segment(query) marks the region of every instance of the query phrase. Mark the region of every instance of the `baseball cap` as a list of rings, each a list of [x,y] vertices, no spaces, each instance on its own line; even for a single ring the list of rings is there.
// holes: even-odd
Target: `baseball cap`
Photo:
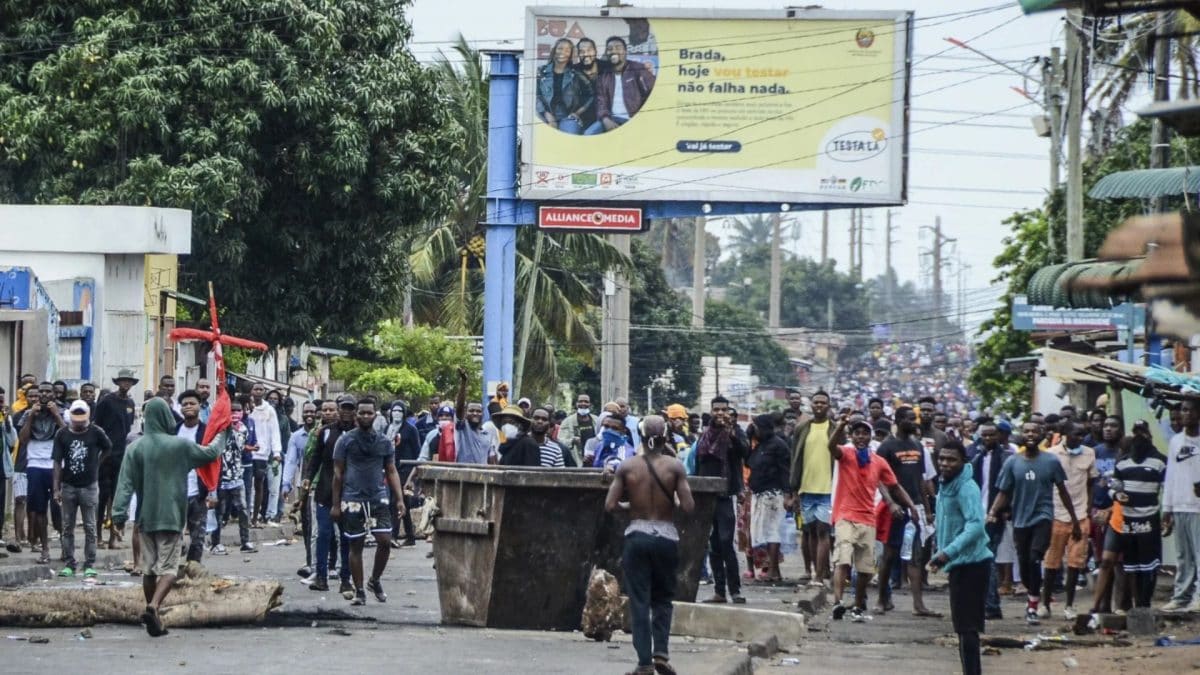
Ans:
[[[688,419],[689,415],[687,410],[682,404],[670,404],[666,410],[668,419]]]
[[[337,402],[339,407],[357,407],[357,401],[354,396],[348,394],[344,394],[338,397]]]
[[[453,417],[455,414],[455,409],[448,405],[443,405],[438,408],[436,412],[435,417],[439,417],[444,415]]]
[[[90,413],[90,409],[87,403],[82,400],[76,400],[69,406],[69,413],[74,417],[87,417]]]
[[[871,425],[864,420],[857,420],[849,424],[849,430],[854,431],[859,428],[863,428],[870,432],[872,429]]]

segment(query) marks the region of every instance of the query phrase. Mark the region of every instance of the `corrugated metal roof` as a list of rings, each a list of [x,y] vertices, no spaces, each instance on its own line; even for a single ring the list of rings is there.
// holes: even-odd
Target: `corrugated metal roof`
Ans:
[[[1190,166],[1159,169],[1147,169],[1117,172],[1108,175],[1099,180],[1089,193],[1089,197],[1100,199],[1139,198],[1147,199],[1168,196],[1175,196],[1187,193],[1200,193],[1200,166]]]
[[[1122,289],[1112,289],[1113,280],[1128,276],[1142,263],[1141,259],[1126,261],[1100,261],[1092,260],[1046,266],[1034,273],[1026,287],[1026,295],[1030,305],[1043,305],[1062,308],[1108,308],[1125,300]]]
[[[1106,16],[1181,8],[1192,10],[1196,9],[1197,2],[1193,0],[1019,0],[1019,5],[1026,14],[1053,10],[1080,9],[1086,16]]]

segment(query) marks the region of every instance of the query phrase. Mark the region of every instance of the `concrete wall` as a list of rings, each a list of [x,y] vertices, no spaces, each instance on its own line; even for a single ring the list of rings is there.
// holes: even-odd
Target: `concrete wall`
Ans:
[[[154,373],[147,374],[145,363],[145,345],[151,334],[152,327],[148,326],[144,309],[144,255],[140,254],[108,255],[103,275],[105,290],[100,321],[101,331],[98,342],[102,344],[102,355],[94,370],[98,382],[110,387],[111,379],[123,368],[133,369],[141,381],[136,389],[138,394],[144,388],[152,388],[151,379]]]
[[[92,254],[163,253],[186,254],[191,252],[191,214],[188,210],[147,207],[113,206],[33,205],[1,205],[0,210],[0,229],[4,234],[2,245],[5,251],[79,253]],[[77,273],[68,276],[85,276]]]

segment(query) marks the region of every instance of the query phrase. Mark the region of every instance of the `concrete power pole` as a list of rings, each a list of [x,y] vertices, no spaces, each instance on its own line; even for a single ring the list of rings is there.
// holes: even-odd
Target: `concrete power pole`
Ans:
[[[1068,262],[1080,260],[1084,257],[1084,234],[1082,218],[1083,198],[1081,144],[1083,95],[1083,53],[1080,37],[1075,27],[1083,24],[1082,11],[1071,10],[1067,12],[1066,35],[1066,63],[1069,79],[1067,121],[1067,199],[1066,258]]]
[[[890,209],[886,212],[885,268],[885,286],[884,290],[885,300],[885,315],[888,322],[890,323],[892,319],[891,313],[894,300],[894,274],[892,266],[892,249],[894,241],[892,238],[892,233],[894,228],[892,219],[893,213]]]
[[[848,273],[851,277],[856,275],[857,265],[856,257],[857,251],[857,230],[856,209],[849,210],[850,220],[849,263],[848,266]]]
[[[935,218],[934,239],[934,243],[932,251],[932,281],[935,306],[934,316],[941,316],[942,312],[943,295],[942,276],[942,237],[940,216]]]
[[[863,209],[858,209],[858,223],[857,246],[857,280],[862,281],[864,274],[864,252],[865,230],[865,215]]]
[[[1057,46],[1051,49],[1051,55],[1043,70],[1043,89],[1045,93],[1045,106],[1049,117],[1051,146],[1050,151],[1050,192],[1054,193],[1060,185],[1060,160],[1062,148],[1062,130],[1061,51]],[[1054,260],[1055,247],[1053,229],[1047,227],[1047,248],[1050,260]]]
[[[604,401],[612,401],[618,397],[629,397],[629,369],[630,295],[629,281],[623,275],[611,271],[606,274],[603,308],[604,313],[601,370],[601,396]],[[630,252],[631,240],[628,234],[610,234],[610,241],[616,249],[627,256]]]
[[[780,326],[781,294],[781,275],[782,217],[777,211],[772,217],[772,232],[770,270],[769,297],[768,323],[770,330],[777,330]]]
[[[706,230],[706,219],[703,215],[695,219],[693,267],[692,327],[701,329],[704,325],[705,304]]]
[[[826,209],[822,215],[821,255],[821,263],[825,264],[828,259],[829,223],[829,213]]]
[[[1160,12],[1155,32],[1154,51],[1154,83],[1153,92],[1155,101],[1167,101],[1170,97],[1170,85],[1169,81],[1171,40],[1169,33],[1173,18],[1173,12]],[[1170,132],[1160,117],[1152,120],[1150,147],[1150,168],[1167,168],[1170,163]],[[1151,203],[1151,212],[1161,212],[1163,203],[1162,198],[1155,198]]]

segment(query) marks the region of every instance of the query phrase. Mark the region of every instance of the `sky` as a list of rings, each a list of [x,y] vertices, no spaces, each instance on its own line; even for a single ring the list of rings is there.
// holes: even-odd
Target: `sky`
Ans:
[[[822,5],[829,10],[915,10],[917,22],[914,31],[908,205],[892,208],[893,265],[900,279],[928,286],[928,263],[922,264],[922,253],[933,243],[930,229],[940,216],[943,235],[957,241],[944,251],[954,262],[943,271],[947,292],[956,293],[961,263],[968,323],[984,319],[1001,292],[991,284],[997,273],[991,264],[1010,230],[1001,222],[1016,210],[1040,206],[1050,183],[1049,139],[1036,136],[1029,117],[1042,114],[1041,107],[1012,90],[1012,86],[1040,93],[1040,68],[1030,68],[1030,59],[1049,55],[1052,46],[1062,46],[1062,12],[1023,16],[1014,0],[836,0]],[[432,60],[460,33],[477,46],[523,47],[525,7],[530,5],[599,7],[603,2],[503,0],[416,0],[409,11],[414,31],[413,49],[420,60]],[[871,278],[885,271],[885,209],[866,210],[865,278]],[[784,245],[804,256],[819,255],[820,212],[792,216],[800,225]],[[636,0],[635,6],[738,9],[780,8],[805,2]],[[831,213],[830,254],[844,266],[849,247],[849,211]],[[944,41],[954,37],[1028,75],[1029,79]],[[921,21],[921,17],[955,13],[977,8],[999,8],[977,16]],[[720,236],[725,226],[710,220],[710,231]]]

